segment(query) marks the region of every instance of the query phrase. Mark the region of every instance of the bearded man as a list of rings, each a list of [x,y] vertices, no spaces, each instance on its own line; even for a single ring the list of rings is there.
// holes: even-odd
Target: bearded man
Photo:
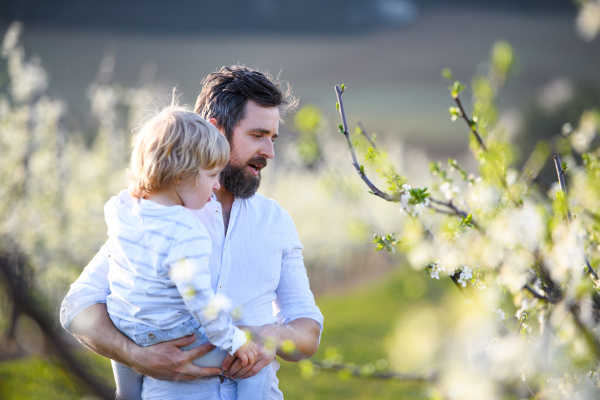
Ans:
[[[292,218],[276,202],[256,193],[261,181],[261,171],[274,156],[274,144],[282,117],[297,107],[297,100],[269,75],[240,66],[232,66],[208,75],[196,103],[195,111],[219,129],[228,139],[231,149],[230,161],[220,176],[221,187],[203,209],[193,212],[206,227],[212,239],[212,251],[210,260],[211,284],[214,291],[231,299],[232,308],[240,307],[242,314],[238,323],[252,331],[260,352],[254,364],[243,366],[240,360],[228,355],[220,369],[198,367],[191,362],[215,347],[209,344],[187,351],[179,349],[194,342],[194,335],[146,347],[139,346],[122,334],[113,324],[106,310],[106,298],[110,293],[107,275],[110,255],[104,246],[71,287],[61,306],[61,324],[83,344],[95,352],[131,367],[145,376],[143,385],[168,385],[175,380],[186,380],[186,391],[196,393],[198,399],[236,399],[236,391],[232,379],[252,377],[269,364],[272,376],[271,399],[283,399],[276,374],[279,367],[275,355],[287,361],[297,361],[312,356],[317,350],[323,326],[323,317],[314,301],[303,262],[301,245]],[[282,352],[281,345],[285,340],[294,343],[294,352]],[[175,385],[173,390],[181,390],[182,385]]]

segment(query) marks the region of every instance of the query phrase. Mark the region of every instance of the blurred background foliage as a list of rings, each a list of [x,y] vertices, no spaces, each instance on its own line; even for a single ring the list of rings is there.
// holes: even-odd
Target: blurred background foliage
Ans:
[[[333,358],[379,370],[428,372],[463,299],[448,281],[442,284],[406,267],[403,257],[373,251],[372,235],[395,232],[408,238],[422,234],[420,226],[400,217],[397,205],[384,203],[369,194],[352,169],[343,136],[336,134],[338,121],[333,86],[344,81],[353,91],[346,103],[347,113],[359,117],[370,133],[377,132],[378,142],[400,173],[423,186],[432,182],[428,161],[456,157],[470,173],[477,165],[465,153],[470,139],[465,125],[449,123],[448,107],[453,105],[439,71],[450,66],[456,78],[466,81],[478,117],[501,122],[524,163],[536,143],[555,137],[567,122],[577,127],[582,111],[600,105],[600,42],[594,38],[600,24],[594,25],[595,1],[574,4],[568,1],[505,0],[487,4],[468,0],[446,1],[365,0],[318,2],[273,1],[269,0],[210,2],[108,2],[98,3],[61,0],[50,2],[5,2],[0,5],[0,31],[7,32],[11,21],[21,20],[4,39],[0,75],[0,251],[18,250],[29,257],[27,284],[58,330],[58,307],[69,286],[106,239],[102,205],[124,186],[130,135],[149,108],[170,100],[171,87],[177,86],[181,103],[193,104],[201,79],[216,68],[239,62],[258,69],[267,69],[292,83],[302,102],[301,108],[282,125],[276,157],[265,171],[260,193],[275,199],[292,215],[305,248],[305,261],[326,325],[317,359]],[[54,355],[36,323],[24,315],[14,322],[8,295],[0,295],[0,397],[8,399],[78,399],[91,396]],[[426,385],[361,379],[282,361],[280,384],[287,399],[380,398],[435,398],[439,395]],[[64,340],[111,386],[112,380],[109,362],[80,348],[66,334]],[[590,17],[582,17],[577,7],[588,7]],[[496,66],[511,64],[515,68],[490,68],[490,63]]]

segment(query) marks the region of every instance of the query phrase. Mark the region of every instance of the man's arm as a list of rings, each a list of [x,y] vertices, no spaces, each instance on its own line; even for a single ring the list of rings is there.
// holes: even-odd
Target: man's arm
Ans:
[[[221,372],[218,368],[203,368],[190,364],[192,360],[210,351],[213,347],[203,346],[187,352],[182,351],[178,348],[189,344],[194,340],[193,336],[146,347],[140,347],[124,335],[115,327],[107,312],[105,303],[110,291],[108,280],[109,260],[106,244],[84,270],[76,282],[72,284],[69,292],[62,303],[60,317],[62,326],[77,338],[80,342],[93,351],[104,356],[132,367],[141,373],[157,379],[169,380],[182,379],[193,379],[204,376],[217,375]]]
[[[296,362],[311,357],[317,351],[321,329],[317,322],[308,318],[300,318],[283,325],[275,324],[270,324],[260,327],[239,327],[251,331],[259,348],[259,352],[254,365],[242,366],[241,361],[230,356],[226,357],[222,365],[223,370],[225,375],[235,379],[240,378],[248,378],[255,375],[274,360],[276,355],[287,361]],[[293,344],[292,349],[282,344],[287,341]]]
[[[283,211],[281,218],[281,225],[287,240],[287,245],[283,253],[280,280],[276,293],[276,305],[279,324],[273,324],[249,328],[258,337],[259,353],[258,362],[253,366],[242,367],[240,361],[227,357],[222,366],[225,374],[236,378],[241,376],[246,378],[254,375],[275,358],[275,348],[277,355],[287,361],[297,361],[310,357],[317,351],[323,326],[323,317],[319,309],[316,305],[310,287],[302,255],[302,247],[294,224],[288,213]],[[293,350],[286,352],[290,346],[282,346],[285,340],[291,342]]]
[[[149,347],[142,347],[136,344],[124,335],[114,326],[107,312],[105,304],[95,304],[81,311],[72,321],[70,325],[70,331],[80,342],[93,351],[103,356],[114,360],[131,367],[140,373],[158,379],[171,381],[180,379],[193,380],[204,376],[219,375],[222,371],[218,368],[204,368],[193,365],[191,361],[211,351],[214,347],[209,343],[189,351],[183,351],[178,348],[191,344],[195,339],[194,334],[174,341],[160,343]]]
[[[321,330],[317,322],[308,318],[300,318],[283,325],[267,325],[261,328],[260,336],[275,337],[278,344],[277,349],[277,355],[286,361],[296,362],[310,357],[314,355],[318,349],[319,341]],[[280,345],[285,341],[289,341],[294,344],[293,348],[288,350]]]

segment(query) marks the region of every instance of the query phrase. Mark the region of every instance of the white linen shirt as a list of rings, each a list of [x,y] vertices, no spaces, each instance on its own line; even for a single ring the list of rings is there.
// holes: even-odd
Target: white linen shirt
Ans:
[[[247,199],[235,198],[231,211],[227,234],[225,235],[221,206],[214,195],[204,208],[193,212],[205,226],[212,240],[212,250],[209,264],[211,275],[211,285],[215,293],[222,293],[231,300],[233,308],[242,307],[242,315],[237,325],[260,326],[273,323],[286,323],[299,318],[310,318],[317,322],[322,332],[323,326],[323,316],[314,302],[302,256],[302,247],[294,224],[288,213],[275,201],[257,194]],[[61,306],[61,324],[66,329],[77,314],[93,304],[105,303],[110,291],[107,278],[108,268],[108,253],[106,244],[88,265],[76,282],[72,285]],[[122,202],[131,201],[128,195]],[[276,377],[274,383],[276,390]]]
[[[245,333],[234,326],[227,307],[215,307],[217,302],[211,284],[209,260],[212,247],[210,237],[203,224],[182,206],[163,206],[148,200],[141,199],[122,203],[128,196],[127,189],[109,200],[105,206],[105,215],[109,238],[106,244],[110,253],[108,280],[111,293],[107,297],[107,309],[110,314],[129,321],[143,324],[161,330],[172,329],[194,318],[202,325],[211,343],[233,355],[247,340]]]

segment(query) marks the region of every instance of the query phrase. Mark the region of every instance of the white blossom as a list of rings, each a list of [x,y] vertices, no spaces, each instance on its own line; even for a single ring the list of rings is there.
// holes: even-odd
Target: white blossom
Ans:
[[[460,192],[459,188],[456,186],[452,186],[450,182],[444,182],[439,188],[440,192],[442,192],[447,200],[450,200],[454,198],[456,194]]]
[[[574,149],[579,153],[585,153],[594,139],[598,130],[598,118],[595,112],[587,111],[582,114],[578,128],[571,134],[571,141]],[[600,8],[600,1],[599,6]]]
[[[221,311],[226,311],[227,313],[232,306],[231,300],[227,297],[221,294],[216,294],[215,296],[203,310],[203,313],[207,318],[212,319],[216,317]]]
[[[489,341],[485,347],[485,350],[488,355],[495,353],[498,349],[499,340],[496,336]]]
[[[183,259],[176,263],[175,263],[169,271],[169,275],[171,279],[174,282],[178,284],[185,284],[190,283],[194,275],[195,268],[194,267],[194,261],[187,259]]]
[[[429,268],[431,269],[430,274],[432,279],[438,279],[439,281],[439,272],[441,271],[445,271],[445,269],[440,260],[438,259],[436,262],[432,263],[431,267]]]
[[[400,205],[401,203],[400,212],[402,214],[407,213],[413,217],[422,214],[421,205],[419,204],[410,204],[412,197],[410,193],[411,187],[405,183],[402,187],[402,191],[400,195]],[[424,204],[428,206],[429,202],[427,198],[424,203]]]
[[[503,310],[499,309],[495,310],[496,315],[499,320],[505,320],[505,314]]]
[[[464,287],[466,287],[467,283],[466,282],[470,280],[473,276],[472,271],[469,267],[465,266],[461,268],[461,272],[458,279],[458,283],[459,283]]]
[[[584,40],[589,41],[593,40],[597,35],[600,30],[600,0],[592,0],[585,2],[581,8],[576,20],[577,29],[580,35]]]

